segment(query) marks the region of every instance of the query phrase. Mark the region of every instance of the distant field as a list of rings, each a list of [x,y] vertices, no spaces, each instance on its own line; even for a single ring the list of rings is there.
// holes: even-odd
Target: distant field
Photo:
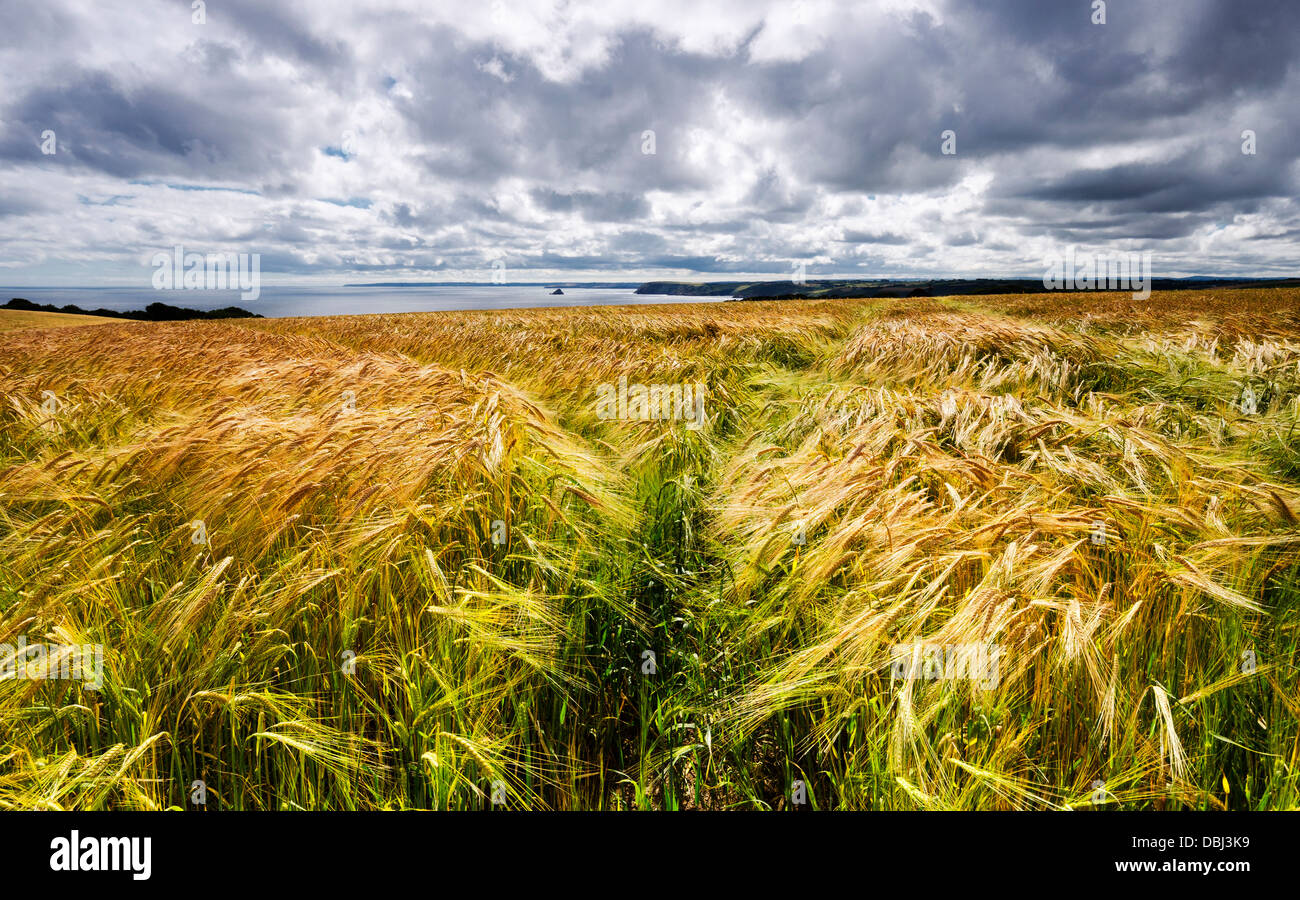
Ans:
[[[31,328],[58,328],[109,323],[115,320],[104,317],[34,311],[0,310],[0,332]]]
[[[0,644],[103,645],[103,687],[32,677],[0,681],[0,808],[187,808],[200,779],[213,809],[594,808],[823,809],[1295,809],[1300,798],[1300,289],[1018,296],[759,302],[148,324],[116,321],[95,329],[8,331],[0,348]],[[706,423],[606,418],[597,401],[624,377],[629,385],[704,385]]]

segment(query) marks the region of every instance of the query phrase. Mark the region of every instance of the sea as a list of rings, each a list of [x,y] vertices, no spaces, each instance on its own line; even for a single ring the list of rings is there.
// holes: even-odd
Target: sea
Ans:
[[[17,296],[38,304],[75,305],[87,310],[103,308],[119,311],[142,309],[151,303],[159,302],[178,307],[207,310],[235,306],[266,317],[322,316],[456,310],[497,310],[521,308],[715,302],[726,298],[636,294],[633,287],[563,287],[564,295],[552,295],[555,285],[528,284],[482,285],[285,286],[263,285],[258,300],[245,300],[237,290],[153,290],[134,287],[0,287],[0,305]]]

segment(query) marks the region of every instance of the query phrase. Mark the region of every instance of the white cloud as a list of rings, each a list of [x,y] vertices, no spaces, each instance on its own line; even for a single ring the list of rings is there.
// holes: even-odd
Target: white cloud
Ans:
[[[1289,110],[1300,83],[1288,37],[1300,14],[1280,1],[1248,0],[1234,27],[1249,39],[1225,40],[1220,6],[1199,0],[1174,13],[1143,7],[1105,34],[1077,26],[1067,10],[1010,0],[970,6],[929,0],[866,5],[817,0],[630,3],[326,3],[226,0],[208,3],[208,24],[192,25],[187,4],[148,1],[108,4],[57,0],[14,10],[0,54],[0,277],[13,284],[147,278],[142,259],[177,242],[205,251],[262,252],[268,277],[350,279],[368,267],[392,267],[391,278],[478,278],[494,252],[537,264],[536,278],[708,272],[788,273],[791,259],[813,260],[822,274],[1002,274],[1034,274],[1045,249],[1065,242],[1146,243],[1169,271],[1284,272],[1297,255],[1297,128]],[[1259,155],[1242,157],[1239,134],[1247,126],[1259,133]],[[58,133],[59,154],[44,157],[37,146],[46,128]],[[939,153],[939,133],[957,131],[957,156]],[[656,132],[656,153],[641,153],[646,129]]]

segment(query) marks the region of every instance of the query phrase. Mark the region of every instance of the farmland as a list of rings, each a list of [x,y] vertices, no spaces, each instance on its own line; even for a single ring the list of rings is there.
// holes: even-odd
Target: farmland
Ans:
[[[14,672],[0,683],[0,809],[193,809],[197,781],[210,809],[948,809],[1294,809],[1300,801],[1300,289],[1161,291],[1142,301],[1114,293],[645,306],[17,328],[0,336],[0,645],[103,646],[102,685]],[[621,379],[648,385],[705,385],[705,423],[599,416],[597,392]],[[927,661],[933,649],[982,648],[997,664],[982,680],[900,663],[900,646]]]
[[[87,325],[104,324],[104,319],[99,317],[34,311],[0,310],[0,332],[32,328],[55,328]]]

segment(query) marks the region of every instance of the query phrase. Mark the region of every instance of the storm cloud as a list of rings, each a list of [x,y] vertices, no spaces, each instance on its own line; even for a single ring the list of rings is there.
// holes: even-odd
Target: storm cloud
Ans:
[[[297,279],[488,280],[501,260],[514,280],[735,275],[786,276],[801,263],[809,276],[1038,275],[1044,258],[1069,243],[1095,250],[1151,251],[1160,274],[1291,274],[1300,253],[1300,129],[1297,125],[1299,5],[1292,0],[1111,1],[1101,25],[1093,0],[953,0],[742,2],[297,2],[208,0],[200,15],[187,0],[0,2],[0,281],[11,284],[144,282],[153,253],[177,244],[203,252],[261,252],[267,276]]]

